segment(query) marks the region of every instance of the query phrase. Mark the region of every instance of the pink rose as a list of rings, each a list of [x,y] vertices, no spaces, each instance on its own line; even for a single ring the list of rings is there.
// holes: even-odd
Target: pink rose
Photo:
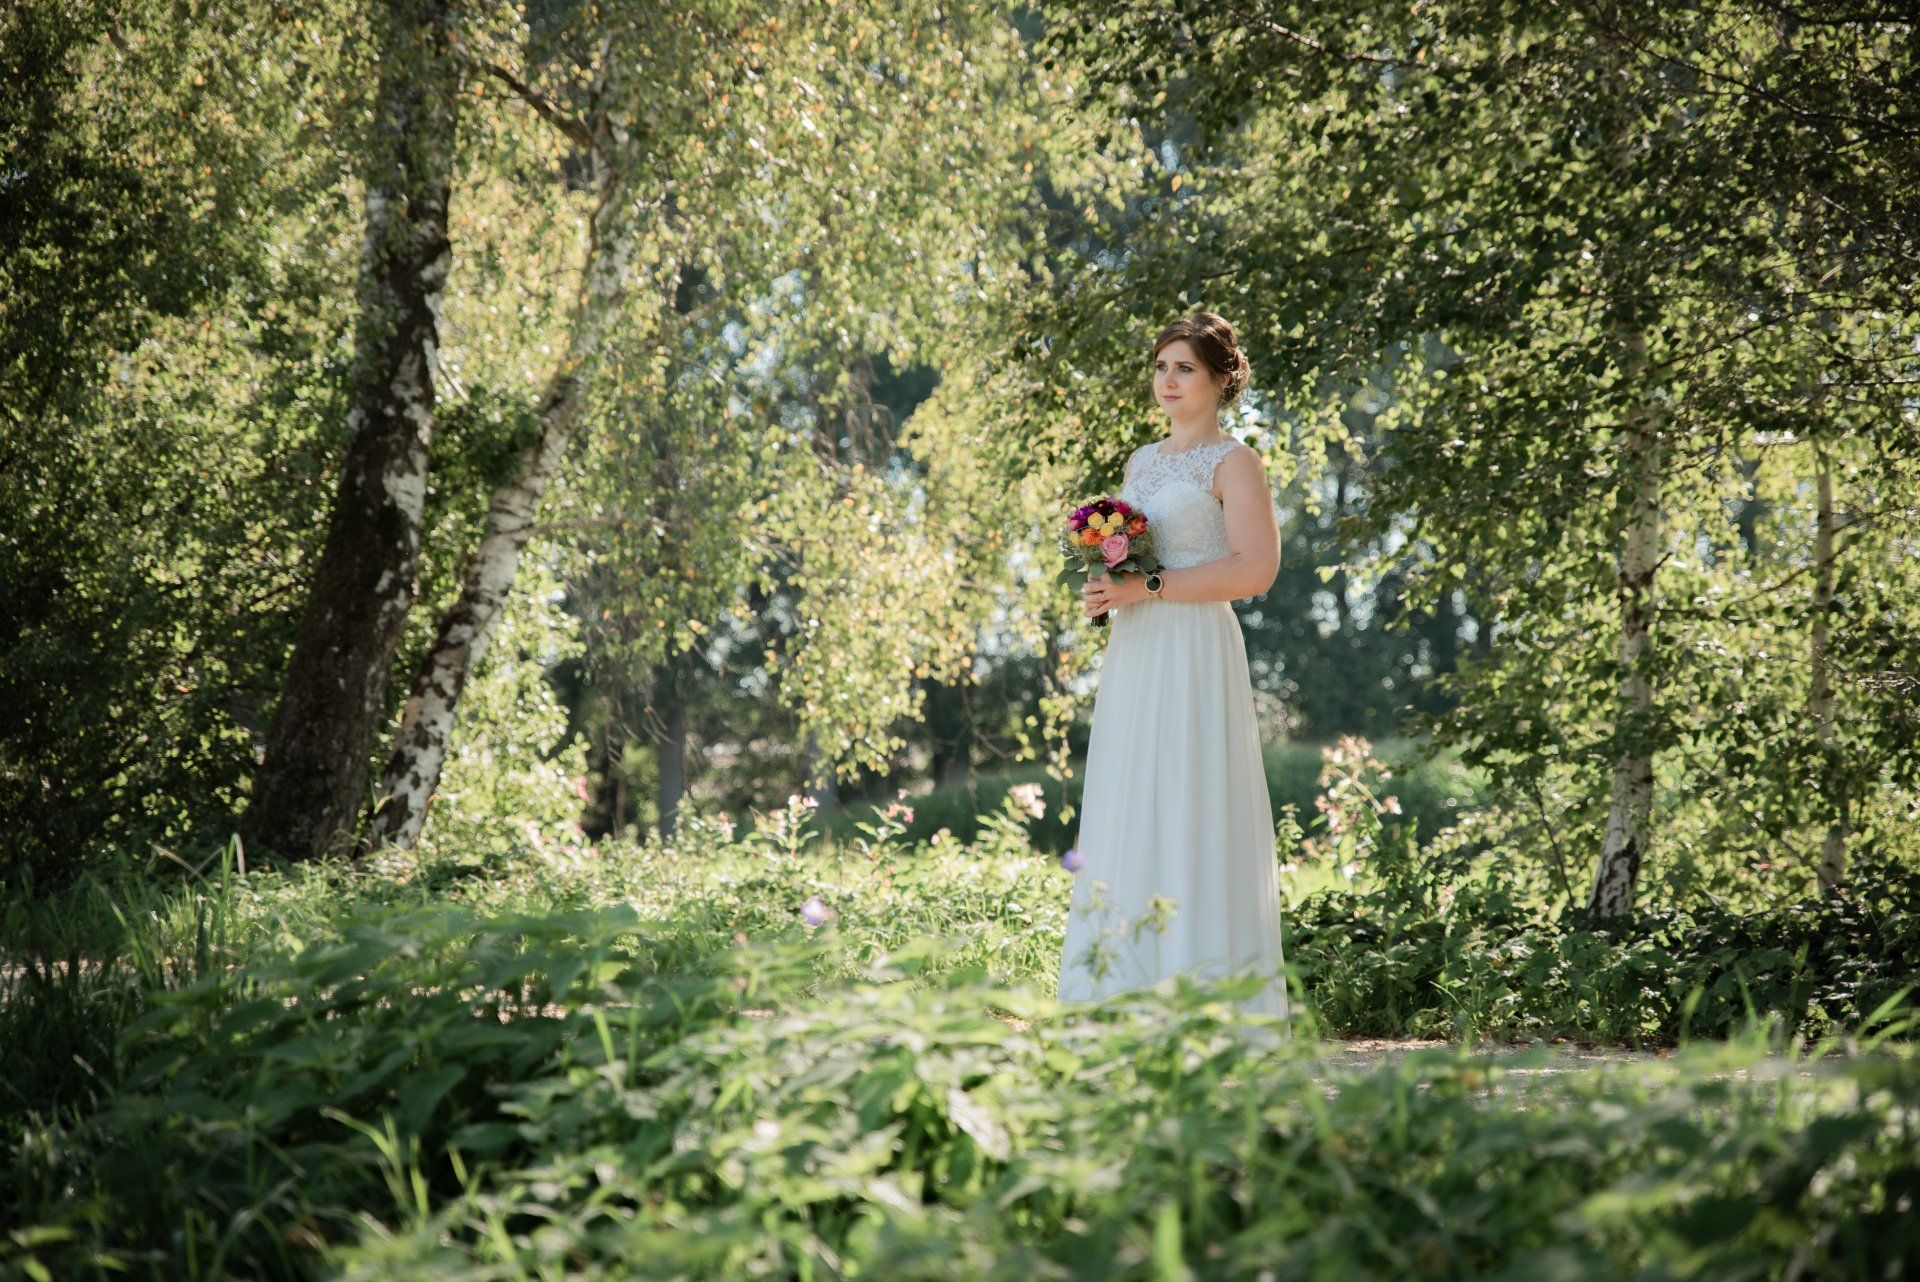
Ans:
[[[1104,537],[1100,543],[1101,552],[1106,565],[1110,568],[1126,559],[1129,541],[1126,535],[1118,533]]]

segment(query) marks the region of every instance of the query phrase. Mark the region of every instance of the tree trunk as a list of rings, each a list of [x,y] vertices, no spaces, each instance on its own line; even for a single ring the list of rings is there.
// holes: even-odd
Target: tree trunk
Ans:
[[[368,846],[387,843],[410,847],[417,839],[443,768],[461,695],[487,651],[516,576],[519,557],[532,530],[537,508],[571,443],[584,400],[586,367],[596,354],[623,297],[635,230],[615,195],[622,187],[594,156],[599,195],[592,222],[581,294],[568,344],[537,409],[538,436],[517,454],[511,477],[492,494],[479,546],[468,564],[460,596],[444,617],[412,684],[401,726],[395,737],[366,841]]]
[[[677,812],[686,791],[686,760],[688,695],[685,685],[689,657],[684,654],[673,654],[664,658],[656,668],[651,722],[656,746],[657,778],[658,835],[663,842],[673,836],[677,823]]]
[[[964,675],[951,681],[924,679],[923,727],[930,744],[929,776],[936,786],[963,785],[971,775],[974,728]]]
[[[1809,709],[1825,766],[1828,804],[1832,807],[1818,868],[1818,881],[1823,894],[1832,896],[1844,881],[1848,852],[1849,800],[1843,774],[1838,768],[1838,751],[1829,655],[1830,617],[1834,587],[1834,539],[1835,527],[1831,469],[1816,445],[1817,473],[1817,512],[1814,553],[1816,571],[1810,644],[1811,678]]]
[[[1336,562],[1335,572],[1329,585],[1334,599],[1338,623],[1338,634],[1342,642],[1351,645],[1354,640],[1349,578],[1344,557]],[[1335,461],[1335,499],[1332,522],[1328,531],[1336,541],[1341,537],[1342,523],[1346,513],[1348,497],[1347,456],[1341,451]]]
[[[810,730],[805,737],[803,751],[806,778],[805,795],[822,807],[838,804],[839,796],[839,780],[819,745],[817,735]]]
[[[434,413],[439,315],[451,256],[447,221],[460,86],[451,55],[453,17],[451,0],[389,0],[382,22],[375,158],[365,196],[366,229],[349,439],[325,542],[313,575],[280,699],[241,829],[250,840],[291,857],[307,857],[343,846],[364,806],[372,756],[387,709],[388,683],[402,631],[416,594],[429,447]]]
[[[1767,505],[1757,497],[1747,497],[1741,501],[1735,517],[1735,523],[1742,547],[1750,561],[1760,555],[1758,521],[1766,513]],[[1743,478],[1750,487],[1755,485],[1759,470],[1758,460],[1742,458],[1737,465]]]
[[[1650,843],[1654,758],[1649,740],[1653,698],[1650,672],[1652,653],[1651,623],[1656,570],[1659,563],[1662,470],[1661,443],[1653,405],[1641,386],[1647,366],[1645,336],[1636,331],[1625,335],[1623,382],[1640,397],[1627,422],[1621,453],[1629,503],[1617,588],[1621,614],[1619,709],[1620,752],[1615,765],[1609,814],[1588,907],[1590,917],[1612,917],[1630,914],[1641,863]]]
[[[627,733],[623,717],[616,711],[609,711],[607,721],[589,747],[587,762],[589,773],[598,772],[600,782],[581,820],[582,829],[590,838],[618,837],[624,826],[627,808],[627,793],[624,773],[624,758]]]

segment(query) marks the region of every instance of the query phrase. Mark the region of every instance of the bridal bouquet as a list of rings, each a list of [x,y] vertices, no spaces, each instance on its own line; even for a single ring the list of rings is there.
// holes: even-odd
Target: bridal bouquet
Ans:
[[[1075,508],[1068,516],[1061,540],[1064,553],[1089,575],[1152,571],[1162,568],[1154,552],[1154,539],[1146,515],[1124,501],[1107,496]],[[1109,624],[1108,611],[1094,617],[1094,626],[1105,627]]]

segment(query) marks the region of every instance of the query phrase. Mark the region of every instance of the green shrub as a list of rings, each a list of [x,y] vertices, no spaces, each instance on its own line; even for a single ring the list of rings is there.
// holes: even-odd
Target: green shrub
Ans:
[[[976,772],[966,783],[943,786],[909,798],[915,820],[906,827],[906,840],[925,843],[944,827],[961,843],[974,841],[982,816],[995,812],[1013,786],[1039,785],[1047,813],[1027,826],[1034,849],[1057,855],[1075,842],[1076,825],[1060,818],[1065,801],[1078,805],[1084,785],[1084,759],[1073,760],[1074,776],[1064,782],[1051,779],[1043,765],[1035,762],[1015,769]],[[1389,826],[1410,823],[1424,833],[1436,833],[1485,800],[1480,784],[1449,754],[1423,761],[1417,744],[1402,742],[1383,746],[1382,758],[1396,770],[1394,789],[1404,813],[1387,821]],[[1264,748],[1263,761],[1271,803],[1277,816],[1289,804],[1302,813],[1311,812],[1325,751],[1320,745],[1285,743]],[[820,829],[831,840],[846,840],[874,806],[858,801],[821,812]]]
[[[1908,1054],[1808,1060],[1804,1075],[1750,1072],[1765,1045],[1756,1037],[1628,1072],[1533,1074],[1545,1054],[1503,1063],[1464,1047],[1358,1073],[1329,1074],[1305,1037],[1272,1046],[1250,1036],[1223,1001],[1237,986],[1177,982],[1099,1006],[1065,1010],[1028,986],[991,984],[977,969],[939,964],[954,941],[927,940],[826,985],[822,965],[850,944],[833,928],[777,934],[717,952],[620,904],[588,912],[487,914],[446,906],[367,909],[328,937],[156,994],[152,1010],[123,1030],[129,1070],[120,1090],[86,1117],[36,1125],[11,1156],[2,1200],[10,1272],[250,1278],[612,1275],[675,1278],[1324,1276],[1749,1277],[1799,1257],[1821,1277],[1879,1277],[1920,1248],[1920,1224],[1908,1211],[1920,1177],[1911,1120],[1920,1101],[1920,1065]]]

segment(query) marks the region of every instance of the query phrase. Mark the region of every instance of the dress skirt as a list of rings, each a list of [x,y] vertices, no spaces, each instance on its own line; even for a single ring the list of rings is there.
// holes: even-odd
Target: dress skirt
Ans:
[[[1082,861],[1073,884],[1057,991],[1064,1001],[1085,1001],[1152,984],[1180,970],[1201,978],[1252,968],[1270,979],[1255,996],[1237,1003],[1242,1012],[1287,1016],[1275,830],[1241,625],[1229,602],[1158,601],[1114,606],[1095,697],[1076,841]],[[1161,929],[1150,922],[1156,894],[1173,902]],[[1106,953],[1104,975],[1087,953],[1092,947]]]

